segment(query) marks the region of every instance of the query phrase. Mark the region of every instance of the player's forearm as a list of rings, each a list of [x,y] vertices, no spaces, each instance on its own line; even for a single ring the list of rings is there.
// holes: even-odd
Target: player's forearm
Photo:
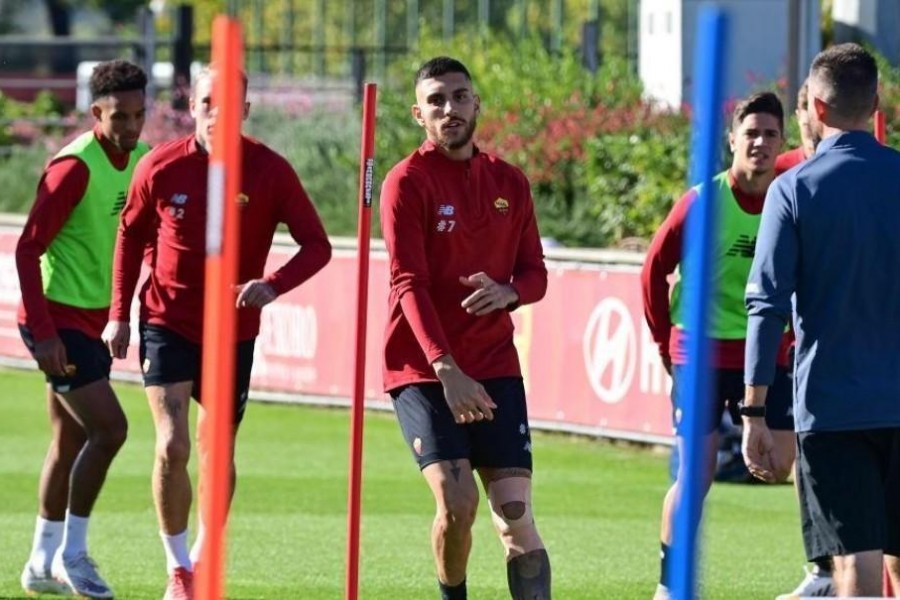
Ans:
[[[20,243],[16,251],[16,262],[23,305],[26,318],[26,324],[34,337],[35,341],[42,341],[57,335],[54,323],[50,315],[47,301],[43,291],[43,283],[39,261],[40,253],[26,244]]]
[[[403,294],[400,298],[401,308],[420,347],[429,363],[432,363],[440,357],[451,354],[451,348],[445,334],[436,310],[426,290],[422,289],[415,289]]]
[[[265,278],[279,296],[304,283],[326,266],[332,257],[332,247],[327,237],[323,236],[306,242],[299,251],[280,268]]]
[[[144,245],[143,241],[133,238],[127,231],[120,228],[119,235],[117,239],[114,255],[112,279],[112,294],[109,319],[113,321],[129,322],[131,302],[140,276]]]
[[[757,314],[748,316],[748,323],[745,353],[745,384],[750,385],[770,385],[774,382],[777,359],[785,324],[784,320],[772,314]]]

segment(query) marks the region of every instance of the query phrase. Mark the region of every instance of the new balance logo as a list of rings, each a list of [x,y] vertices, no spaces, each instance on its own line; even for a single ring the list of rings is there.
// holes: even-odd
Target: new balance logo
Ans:
[[[753,258],[755,254],[756,236],[752,237],[745,235],[739,235],[737,239],[725,254],[730,257],[734,257],[738,256],[746,258]]]
[[[187,203],[188,198],[187,194],[182,194],[176,193],[172,195],[170,200],[170,204],[175,205],[183,205]]]
[[[126,201],[126,191],[120,191],[117,196],[112,209],[110,213],[111,216],[116,216],[120,214],[125,205]]]
[[[437,211],[439,216],[444,216],[449,217],[454,215],[455,211],[454,206],[449,204],[445,204],[439,206]]]

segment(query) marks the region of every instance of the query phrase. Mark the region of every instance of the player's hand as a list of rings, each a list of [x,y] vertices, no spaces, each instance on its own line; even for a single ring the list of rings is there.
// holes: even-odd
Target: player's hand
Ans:
[[[55,376],[59,377],[74,374],[74,365],[68,365],[66,349],[59,336],[55,336],[35,343],[33,355],[37,362],[40,369],[49,376]]]
[[[107,347],[112,357],[118,359],[126,359],[128,347],[130,342],[130,324],[126,321],[109,321],[106,325],[100,337]]]
[[[452,357],[445,356],[432,363],[436,373],[443,386],[446,401],[456,423],[463,424],[494,419],[492,410],[498,408],[481,384],[468,376],[459,369]]]
[[[460,303],[467,313],[482,316],[496,310],[504,309],[510,305],[516,303],[519,298],[518,294],[510,284],[500,284],[496,282],[483,272],[481,272],[468,276],[459,278],[460,283],[476,290]]]
[[[275,300],[278,295],[270,284],[261,279],[255,279],[239,285],[235,287],[237,293],[236,306],[238,308],[252,307],[261,308]]]
[[[742,453],[749,472],[755,477],[770,484],[776,481],[776,468],[777,458],[775,454],[775,447],[771,432],[765,422],[764,418],[754,417],[743,417]]]

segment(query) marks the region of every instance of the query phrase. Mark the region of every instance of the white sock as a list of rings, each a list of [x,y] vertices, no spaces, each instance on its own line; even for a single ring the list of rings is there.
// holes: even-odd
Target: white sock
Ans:
[[[200,560],[205,540],[205,527],[201,519],[200,521],[199,519],[197,535],[190,551],[190,559],[192,564],[195,565]]]
[[[83,553],[87,553],[87,544],[86,540],[89,521],[89,517],[81,517],[66,511],[65,530],[62,546],[63,559],[71,559]]]
[[[187,546],[187,529],[181,533],[173,535],[169,535],[161,531],[160,534],[162,540],[166,555],[167,570],[169,574],[173,573],[176,568],[181,567],[191,570],[192,566]]]
[[[53,557],[62,544],[64,531],[64,521],[50,521],[38,516],[36,520],[32,549],[29,561],[33,568],[38,571],[50,569]]]

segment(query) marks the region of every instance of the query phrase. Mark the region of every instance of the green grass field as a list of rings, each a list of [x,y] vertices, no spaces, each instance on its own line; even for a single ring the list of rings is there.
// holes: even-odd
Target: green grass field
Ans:
[[[231,599],[343,599],[346,505],[348,415],[347,411],[256,403],[249,407],[238,444],[239,485],[230,523],[227,593]],[[666,458],[661,454],[561,435],[536,434],[535,438],[535,514],[552,559],[555,598],[562,600],[599,599],[650,599],[658,576],[658,512],[667,483]],[[433,508],[429,493],[404,445],[392,415],[370,413],[366,422],[361,574],[361,599],[416,600],[438,597],[428,539]],[[796,503],[790,486],[716,485],[707,504],[701,597],[712,599],[761,599],[789,591],[801,577],[802,557]],[[152,424],[139,386],[115,384],[130,420],[129,439],[115,462],[94,513],[89,541],[91,550],[120,599],[160,599],[164,587],[164,557],[158,536],[149,483],[153,452]],[[30,548],[35,515],[37,478],[49,435],[43,402],[43,383],[38,374],[0,369],[0,598],[21,598],[18,578]],[[503,559],[483,499],[468,574],[470,597],[476,600],[507,599]]]

